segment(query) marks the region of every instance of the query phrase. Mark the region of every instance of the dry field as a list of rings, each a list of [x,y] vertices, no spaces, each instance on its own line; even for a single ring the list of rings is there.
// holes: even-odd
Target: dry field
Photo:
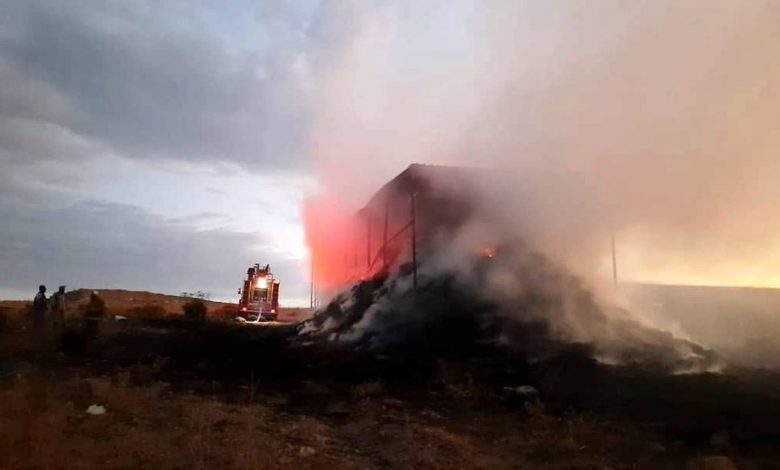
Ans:
[[[465,416],[449,416],[446,411],[421,410],[403,401],[372,392],[360,397],[361,386],[350,399],[314,414],[286,406],[284,396],[250,395],[238,402],[221,397],[171,391],[164,382],[141,386],[132,384],[127,374],[113,376],[54,378],[33,373],[14,380],[0,391],[0,427],[0,468],[291,468],[540,468],[632,468],[634,464],[652,465],[662,446],[635,434],[584,419],[562,419],[549,416],[540,410],[504,416],[475,411]],[[84,412],[94,402],[108,409],[105,415],[93,416]]]
[[[516,376],[487,375],[488,366],[441,361],[424,376],[406,373],[417,365],[408,363],[380,370],[340,352],[289,349],[283,328],[249,328],[215,320],[196,325],[178,319],[137,317],[121,323],[107,318],[99,337],[89,341],[79,337],[78,314],[71,315],[67,330],[41,341],[31,336],[20,304],[6,304],[0,329],[0,468],[443,468],[556,468],[565,469],[682,468],[772,468],[776,459],[778,402],[764,398],[776,392],[780,381],[773,377],[763,379],[760,395],[717,377],[690,379],[636,380],[596,369],[590,376],[579,362],[536,371],[541,401],[501,393],[504,385],[521,385]],[[110,315],[132,312],[127,303],[108,303]],[[85,411],[93,403],[105,407],[106,414],[92,416]],[[213,305],[209,312],[220,312],[221,305]]]
[[[191,299],[185,297],[140,291],[132,291],[117,289],[98,289],[99,295],[104,301],[109,312],[113,315],[133,316],[138,315],[180,315],[184,304]],[[217,320],[222,319],[229,319],[236,315],[236,304],[208,300],[204,300],[210,318]],[[78,289],[67,293],[71,314],[77,317],[80,306],[85,306],[93,289]],[[26,305],[31,302],[33,292],[30,301],[16,300],[0,300],[0,314],[4,314],[9,317],[15,317],[23,313]],[[310,315],[310,308],[281,308],[279,315],[280,321],[299,321],[306,318]]]

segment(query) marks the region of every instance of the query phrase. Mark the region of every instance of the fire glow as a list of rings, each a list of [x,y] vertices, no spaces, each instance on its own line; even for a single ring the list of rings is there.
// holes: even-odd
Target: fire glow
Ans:
[[[306,241],[309,248],[312,276],[318,287],[326,290],[330,290],[340,287],[346,278],[347,258],[357,256],[354,238],[355,223],[354,218],[341,202],[335,198],[323,197],[309,199],[304,205],[302,212],[305,230]]]

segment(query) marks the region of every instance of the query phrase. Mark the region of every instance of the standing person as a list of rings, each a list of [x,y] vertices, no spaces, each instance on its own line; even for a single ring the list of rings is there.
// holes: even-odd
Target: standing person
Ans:
[[[38,334],[42,336],[45,332],[46,328],[46,319],[48,308],[48,300],[45,293],[47,288],[44,285],[40,285],[38,291],[33,300],[33,320],[35,331]]]
[[[64,321],[66,309],[67,307],[65,291],[66,286],[59,286],[58,291],[52,295],[51,300],[52,313],[54,314],[55,321],[59,328],[64,328]]]
[[[89,303],[87,304],[84,316],[84,325],[85,333],[88,338],[94,338],[98,335],[100,323],[105,315],[106,311],[105,302],[99,296],[98,291],[93,291],[90,295]]]

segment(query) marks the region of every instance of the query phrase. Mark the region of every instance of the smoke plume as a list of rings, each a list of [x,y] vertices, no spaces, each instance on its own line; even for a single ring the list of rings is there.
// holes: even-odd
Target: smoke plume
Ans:
[[[487,191],[477,197],[507,240],[519,237],[532,253],[540,252],[554,264],[597,287],[611,275],[610,239],[615,238],[621,280],[690,284],[780,286],[780,221],[780,186],[779,133],[780,87],[780,4],[760,1],[653,1],[531,2],[458,0],[433,2],[326,2],[314,30],[330,38],[328,50],[318,52],[311,151],[320,172],[322,198],[346,213],[358,209],[376,188],[412,162],[484,167],[518,177],[513,194]],[[586,312],[553,321],[560,334],[615,336],[591,323]],[[305,214],[310,242],[320,230],[310,210]],[[347,25],[335,33],[332,26],[337,17]],[[324,207],[315,200],[308,207]]]
[[[426,181],[433,196],[417,196],[433,198],[433,207],[443,211],[442,203],[457,208],[459,223],[427,224],[424,241],[418,248],[416,265],[408,264],[408,250],[386,269],[340,293],[299,330],[301,337],[342,342],[380,355],[401,356],[428,354],[469,354],[484,348],[504,348],[529,361],[542,360],[566,351],[573,345],[582,345],[591,357],[608,364],[638,364],[676,373],[718,371],[723,365],[713,354],[698,346],[638,320],[626,311],[605,302],[584,281],[525,242],[522,234],[504,219],[503,210],[488,210],[487,195],[514,198],[517,194],[493,183],[489,192],[484,184],[508,180],[483,172],[483,178],[473,178],[475,185],[438,186],[433,179]]]

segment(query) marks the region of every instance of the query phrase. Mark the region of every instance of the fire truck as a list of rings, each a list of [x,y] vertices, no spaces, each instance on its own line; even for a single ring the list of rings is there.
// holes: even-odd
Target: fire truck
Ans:
[[[256,264],[248,268],[247,272],[247,276],[243,284],[243,288],[239,289],[240,298],[239,303],[240,315],[248,321],[272,321],[277,319],[279,292],[279,280],[275,279],[270,269],[270,265],[261,266],[260,264]]]

